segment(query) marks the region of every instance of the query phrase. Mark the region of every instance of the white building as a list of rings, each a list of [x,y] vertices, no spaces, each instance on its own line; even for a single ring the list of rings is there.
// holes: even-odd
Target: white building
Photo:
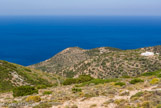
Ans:
[[[154,56],[154,52],[150,52],[146,51],[145,53],[141,53],[142,56]]]

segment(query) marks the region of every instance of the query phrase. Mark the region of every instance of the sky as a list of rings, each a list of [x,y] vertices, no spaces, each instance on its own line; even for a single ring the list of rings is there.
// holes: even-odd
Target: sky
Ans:
[[[132,16],[161,16],[161,0],[0,0],[0,15],[108,15],[113,16],[111,15]]]

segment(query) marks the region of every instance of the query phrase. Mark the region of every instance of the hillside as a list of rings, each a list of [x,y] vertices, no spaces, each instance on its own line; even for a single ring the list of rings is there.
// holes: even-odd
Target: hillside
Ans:
[[[56,83],[56,80],[57,76],[52,74],[51,75],[47,73],[43,73],[40,71],[33,69],[27,68],[29,67],[25,67],[15,64],[0,60],[0,92],[8,91],[14,88],[14,87],[26,85],[34,85],[32,86],[40,85],[44,85],[48,86],[52,85]]]
[[[122,50],[114,48],[106,47],[97,48],[89,50],[85,50],[77,47],[69,48],[64,50],[48,60],[32,66],[26,67],[4,61],[0,61],[0,107],[5,108],[7,107],[12,108],[161,108],[161,64],[161,55],[160,57],[161,46],[157,46],[153,47],[150,47],[132,50]],[[153,52],[151,56],[144,56],[140,54],[146,53],[146,51]],[[73,78],[65,78],[58,76],[60,75],[70,77],[76,76]],[[39,86],[44,85],[48,87]],[[43,70],[43,72],[37,69]],[[85,74],[91,74],[89,75],[83,75]],[[57,73],[58,75],[54,75]],[[23,86],[28,85],[30,86]]]
[[[57,54],[51,58],[43,62],[30,66],[31,67],[37,69],[39,69],[43,71],[56,74],[67,77],[75,77],[82,74],[89,74],[96,78],[115,78],[123,76],[136,76],[141,74],[142,73],[155,71],[161,69],[161,55],[160,57],[161,51],[161,46],[155,46],[153,47],[149,47],[131,50],[123,50],[115,48],[107,47],[102,47],[89,50],[85,50],[77,47],[74,47],[68,48]],[[156,54],[153,56],[142,56],[141,53],[143,53],[147,51],[153,52]]]
[[[12,108],[161,108],[161,70],[158,71],[145,73],[137,77],[124,78],[106,79],[96,79],[86,75],[79,76],[78,78],[71,78],[64,80],[61,86],[56,86],[43,89],[39,89],[38,93],[30,95],[18,97],[13,97],[12,93],[0,93],[0,107],[5,108],[7,107]]]

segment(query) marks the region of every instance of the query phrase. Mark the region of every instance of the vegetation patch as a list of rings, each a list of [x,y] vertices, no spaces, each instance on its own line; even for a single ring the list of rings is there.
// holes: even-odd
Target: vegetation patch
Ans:
[[[52,94],[52,91],[45,91],[44,90],[43,95],[48,95]]]
[[[122,78],[131,78],[131,77],[127,75],[123,75]]]
[[[122,99],[117,99],[113,102],[118,105],[122,104],[126,102],[126,100]]]
[[[160,78],[161,78],[161,73],[156,76]]]
[[[115,85],[124,86],[126,84],[123,82],[116,82]]]
[[[154,76],[152,75],[156,76],[160,74],[161,74],[161,70],[157,70],[159,71],[149,72],[148,72],[141,74],[144,76]]]
[[[144,80],[140,79],[136,78],[138,79],[134,79],[130,81],[130,84],[134,84],[142,82],[144,82]]]
[[[56,80],[57,79],[52,79],[56,77],[54,76],[47,76],[50,74],[44,73],[42,72],[37,70],[31,69],[30,68],[15,64],[0,60],[0,92],[5,92],[12,91],[12,89],[17,87],[19,86],[28,85],[32,85],[36,86],[41,84],[43,87],[42,86],[41,87],[39,85],[38,90],[39,88],[47,88],[45,87],[44,86],[45,86],[49,87],[47,86],[52,86]]]
[[[46,89],[48,87],[45,85],[37,85],[36,88],[39,89]]]
[[[38,90],[33,87],[29,86],[19,86],[21,87],[17,87],[13,89],[13,96],[15,97],[24,96],[31,95],[35,93],[38,93]]]
[[[40,96],[30,96],[26,98],[26,102],[40,102],[41,100]]]
[[[160,80],[158,78],[154,78],[149,82],[152,84],[158,84]]]
[[[73,93],[82,92],[82,89],[78,88],[72,88],[72,91]]]
[[[70,78],[66,79],[63,83],[63,85],[69,85],[79,83],[87,82],[93,80],[91,79],[95,79],[93,78],[89,75],[81,75],[77,78]]]
[[[132,98],[130,99],[137,97],[138,98],[142,96],[143,96],[144,92],[139,92],[134,95],[130,97]]]

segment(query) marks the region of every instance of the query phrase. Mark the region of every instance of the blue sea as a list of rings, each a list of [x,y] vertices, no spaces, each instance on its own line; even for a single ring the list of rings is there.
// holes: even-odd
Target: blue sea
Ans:
[[[37,63],[47,59],[53,56],[57,53],[68,47],[72,47],[77,46],[85,49],[89,49],[98,47],[102,47],[106,46],[119,48],[122,49],[132,49],[144,47],[149,46],[161,45],[161,17],[153,17],[147,16],[143,17],[135,16],[136,17],[120,16],[0,16],[0,59],[15,63],[20,64],[25,66]]]

